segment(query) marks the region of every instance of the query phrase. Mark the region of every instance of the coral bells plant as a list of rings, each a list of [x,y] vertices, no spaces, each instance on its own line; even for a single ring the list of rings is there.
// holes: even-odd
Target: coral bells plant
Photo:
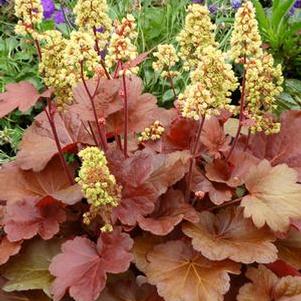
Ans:
[[[301,112],[292,110],[275,117],[276,97],[282,90],[281,68],[263,48],[252,3],[246,0],[237,10],[229,52],[223,53],[215,39],[214,30],[207,7],[197,2],[188,7],[186,21],[174,44],[159,45],[152,56],[147,53],[138,54],[136,25],[133,15],[126,15],[121,21],[109,19],[107,2],[103,0],[79,0],[74,9],[76,28],[68,37],[55,30],[43,31],[40,25],[44,9],[38,0],[26,1],[16,1],[17,32],[32,39],[36,46],[40,62],[40,74],[44,81],[44,91],[39,91],[29,82],[9,84],[0,96],[0,116],[5,116],[17,108],[23,113],[40,101],[43,110],[26,130],[15,160],[3,165],[0,170],[0,221],[1,227],[0,258],[2,281],[1,300],[50,300],[101,301],[115,300],[206,301],[239,300],[292,301],[301,300],[301,140]],[[189,81],[179,95],[174,88],[175,103],[172,109],[159,108],[153,94],[143,92],[142,80],[137,76],[140,63],[148,57],[153,60],[153,69],[173,84],[176,77],[189,72]],[[241,99],[234,101],[234,92]]]

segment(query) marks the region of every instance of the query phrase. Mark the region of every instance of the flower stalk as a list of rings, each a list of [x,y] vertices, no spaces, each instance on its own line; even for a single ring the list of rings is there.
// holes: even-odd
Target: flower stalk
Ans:
[[[191,156],[192,156],[190,160],[188,173],[187,178],[187,183],[186,187],[185,196],[186,201],[189,201],[190,197],[191,185],[192,179],[193,167],[195,162],[195,158],[197,153],[198,147],[199,142],[203,127],[204,127],[205,119],[205,115],[201,117],[203,118],[199,121],[199,123],[196,135],[192,145],[191,152]]]
[[[58,154],[63,168],[66,176],[68,179],[70,183],[70,185],[73,185],[74,184],[74,180],[69,169],[66,161],[64,157],[63,151],[58,137],[56,126],[54,120],[54,112],[51,101],[48,97],[47,102],[47,107],[44,107],[44,111],[46,115],[50,125],[53,135],[58,151]]]
[[[104,151],[108,150],[107,149],[106,138],[105,138],[99,123],[98,119],[95,105],[94,100],[95,92],[94,95],[91,95],[84,76],[84,72],[83,61],[80,62],[81,72],[81,76],[84,87],[87,94],[89,98],[91,104],[94,117],[96,125],[99,138],[98,140],[97,138],[98,146],[101,146]],[[100,142],[99,140],[100,138]]]

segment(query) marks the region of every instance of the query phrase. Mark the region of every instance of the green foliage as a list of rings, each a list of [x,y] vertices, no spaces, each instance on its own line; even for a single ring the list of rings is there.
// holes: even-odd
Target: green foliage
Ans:
[[[286,79],[284,85],[284,92],[279,95],[278,100],[278,113],[288,110],[292,109],[299,110],[301,109],[301,81],[296,79]]]
[[[297,78],[301,73],[301,35],[298,33],[301,29],[301,15],[298,14],[294,17],[289,18],[289,12],[295,1],[293,0],[282,0],[273,1],[272,9],[264,9],[259,0],[252,0],[255,5],[257,17],[260,27],[261,34],[264,41],[270,49],[275,59],[283,65],[284,71],[288,74],[294,74]]]

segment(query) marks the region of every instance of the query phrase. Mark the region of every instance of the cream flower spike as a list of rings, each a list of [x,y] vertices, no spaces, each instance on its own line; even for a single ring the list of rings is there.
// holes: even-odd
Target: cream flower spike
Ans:
[[[260,57],[263,53],[261,48],[262,42],[261,37],[259,33],[258,24],[255,13],[255,9],[251,1],[247,1],[239,8],[235,16],[234,28],[232,33],[230,54],[231,58],[237,62],[243,62],[245,58]]]
[[[211,21],[210,17],[210,13],[207,7],[199,4],[193,4],[188,7],[188,13],[185,20],[185,24],[183,29],[177,37],[177,42],[178,40],[180,46],[180,50],[178,54],[180,58],[184,64],[184,69],[187,71],[196,67],[198,62],[196,51],[199,51],[203,49],[208,46],[217,46],[218,44],[215,40],[214,31],[216,27]]]

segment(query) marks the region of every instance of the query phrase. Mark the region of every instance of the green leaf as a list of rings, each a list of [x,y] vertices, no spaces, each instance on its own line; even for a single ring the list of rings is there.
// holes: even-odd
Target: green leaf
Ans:
[[[285,86],[290,89],[295,90],[296,92],[301,94],[301,81],[296,79],[287,79],[285,82]]]
[[[296,23],[292,23],[289,29],[288,34],[289,35],[294,35],[297,31],[301,30],[301,22],[294,22]]]
[[[7,292],[28,290],[41,289],[48,295],[50,286],[53,280],[53,276],[48,272],[48,267],[53,257],[60,252],[61,241],[53,239],[48,241],[40,240],[34,240],[29,242],[21,252],[21,253],[13,258],[5,265],[1,269],[1,275],[8,279],[8,281],[2,289]]]
[[[265,12],[259,0],[252,0],[253,3],[256,10],[256,14],[259,25],[261,29],[262,30],[266,32],[268,31],[270,27],[269,20],[266,16]]]
[[[278,32],[278,29],[281,28],[282,24],[284,20],[283,20],[286,16],[289,10],[293,5],[295,1],[296,0],[282,0],[273,12],[271,20],[272,27]]]

